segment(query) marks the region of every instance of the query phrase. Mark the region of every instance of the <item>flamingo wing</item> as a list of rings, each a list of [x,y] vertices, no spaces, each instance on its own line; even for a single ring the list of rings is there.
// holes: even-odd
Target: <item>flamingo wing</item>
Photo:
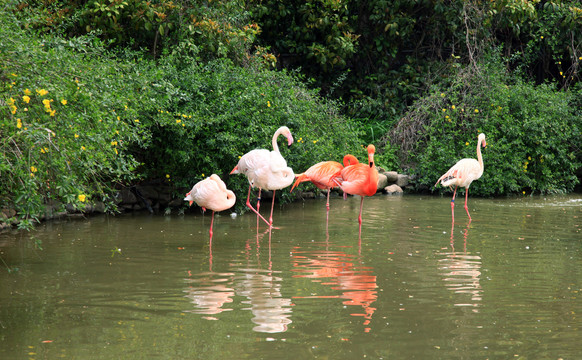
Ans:
[[[469,158],[459,160],[455,165],[454,165],[444,174],[438,179],[435,185],[440,182],[442,186],[456,186],[467,187],[475,180],[481,177],[482,173],[482,168],[477,160]]]

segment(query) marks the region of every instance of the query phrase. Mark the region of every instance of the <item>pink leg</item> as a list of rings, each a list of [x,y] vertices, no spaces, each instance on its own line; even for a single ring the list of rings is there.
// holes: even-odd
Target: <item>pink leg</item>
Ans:
[[[361,200],[360,211],[358,219],[360,227],[361,229],[362,220],[362,216],[363,204],[364,198],[362,195]]]
[[[332,189],[328,189],[327,195],[327,199],[326,208],[329,213],[330,207],[329,202],[330,194],[330,190]]]
[[[246,205],[268,225],[270,225],[264,217],[262,217],[258,211],[254,209],[250,203],[250,198],[251,186],[249,186],[249,189],[247,198]],[[260,195],[260,188],[259,190],[259,197]],[[260,202],[260,197],[259,200]]]
[[[214,215],[215,211],[213,211],[212,214],[211,219],[211,223],[209,232],[210,238],[210,242],[212,241],[213,231],[213,227]]]
[[[273,216],[272,218],[274,205],[275,197],[275,190],[273,190],[272,199],[272,204],[270,216],[269,223],[270,226],[272,226],[273,220]]]
[[[454,225],[454,204],[456,193],[458,186],[456,186],[454,192],[451,202],[452,221]]]
[[[468,188],[466,188],[465,193],[465,203],[464,207],[466,211],[469,218],[469,224],[472,220],[472,219],[469,213],[467,202],[468,198]]]

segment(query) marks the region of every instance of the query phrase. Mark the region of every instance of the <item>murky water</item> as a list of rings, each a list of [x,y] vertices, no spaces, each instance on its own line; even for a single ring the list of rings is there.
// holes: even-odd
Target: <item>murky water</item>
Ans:
[[[456,205],[456,224],[451,228],[450,198],[413,196],[390,197],[380,196],[365,199],[361,239],[358,233],[359,198],[333,199],[327,223],[324,200],[314,200],[277,207],[273,217],[278,228],[270,233],[248,213],[233,220],[226,212],[216,218],[212,246],[207,242],[210,217],[197,214],[165,216],[134,215],[104,216],[45,223],[32,232],[6,232],[0,235],[0,359],[313,359],[581,359],[582,351],[582,195],[509,199],[468,199],[473,221],[469,225],[461,201]]]

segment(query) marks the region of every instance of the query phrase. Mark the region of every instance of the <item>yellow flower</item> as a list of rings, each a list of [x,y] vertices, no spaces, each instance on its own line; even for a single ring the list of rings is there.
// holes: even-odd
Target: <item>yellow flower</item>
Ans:
[[[82,194],[79,194],[78,196],[78,200],[81,202],[85,202],[86,200],[86,195]]]
[[[10,105],[10,109],[12,114],[15,114],[17,109],[17,107],[13,105]]]
[[[531,160],[531,156],[528,156],[528,160]]]
[[[77,138],[80,136],[78,134],[74,134],[74,137]]]
[[[443,107],[442,112],[446,112],[446,108],[445,110]]]
[[[447,115],[444,117],[447,119],[449,119],[449,116]]]
[[[270,101],[267,101],[267,106],[270,107],[271,107]]]
[[[521,192],[525,195],[527,193],[524,191]]]
[[[63,105],[67,105],[67,103],[68,103],[66,99],[61,99],[61,104]]]
[[[169,174],[168,174],[166,174],[166,178],[168,178],[169,180],[170,176]]]
[[[137,123],[139,123],[139,119],[137,119],[133,120]]]
[[[542,39],[545,37],[543,36],[539,37]]]
[[[53,111],[49,111],[51,112],[49,113],[51,117],[54,117],[56,113],[56,110],[51,110]]]
[[[456,109],[455,105],[452,105],[451,107],[454,111]]]
[[[563,75],[563,72],[560,71],[559,74],[562,75]]]
[[[20,118],[18,118],[17,121],[17,125],[16,125],[18,129],[22,128],[22,122]]]
[[[180,124],[178,123],[181,123],[181,121],[182,120],[178,119],[177,118],[176,123]]]
[[[443,97],[446,95],[443,93],[441,93],[440,96]]]
[[[44,95],[48,94],[48,91],[44,89],[37,89],[36,91],[40,96],[44,96]]]
[[[111,144],[113,146],[117,146],[118,142],[116,141],[112,141]]]
[[[30,169],[32,173],[33,173],[37,172],[37,168],[33,166],[31,166]]]
[[[47,99],[43,99],[45,100],[42,100],[42,104],[43,103],[45,108],[48,109],[50,109],[51,104],[50,106],[50,104],[52,100]]]
[[[475,113],[479,113],[479,110],[477,109],[474,110]]]
[[[85,146],[81,146],[81,150],[84,150],[82,151],[86,150],[86,147]]]
[[[203,177],[206,175],[203,173],[200,175]]]
[[[25,91],[23,91],[25,95],[30,95],[33,93],[27,88],[25,89],[23,90]]]
[[[468,146],[469,144],[469,142],[466,142],[465,145]]]
[[[29,103],[30,99],[30,97],[26,95],[25,94],[22,98],[25,103]]]

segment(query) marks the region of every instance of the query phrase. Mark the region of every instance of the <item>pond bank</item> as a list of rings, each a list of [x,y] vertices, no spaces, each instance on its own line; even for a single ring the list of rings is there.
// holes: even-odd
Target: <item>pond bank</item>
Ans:
[[[184,203],[183,197],[176,197],[174,188],[164,183],[157,183],[153,182],[121,188],[116,195],[116,204],[120,212],[145,211],[152,213],[159,213],[168,208],[180,208]],[[84,209],[78,209],[69,204],[63,207],[61,203],[48,204],[43,215],[39,217],[39,222],[66,217],[75,217],[93,214],[101,214],[106,212],[106,206],[102,201],[93,203],[87,203]],[[402,195],[406,189],[410,189],[414,179],[408,175],[398,173],[394,171],[385,171],[379,167],[379,177],[377,193],[389,195]],[[0,230],[16,227],[21,223],[16,209],[0,209]],[[297,200],[315,198],[317,193],[310,191],[295,190]],[[271,191],[263,191],[263,198],[270,199],[272,195]],[[341,190],[337,188],[331,191],[341,195]]]

